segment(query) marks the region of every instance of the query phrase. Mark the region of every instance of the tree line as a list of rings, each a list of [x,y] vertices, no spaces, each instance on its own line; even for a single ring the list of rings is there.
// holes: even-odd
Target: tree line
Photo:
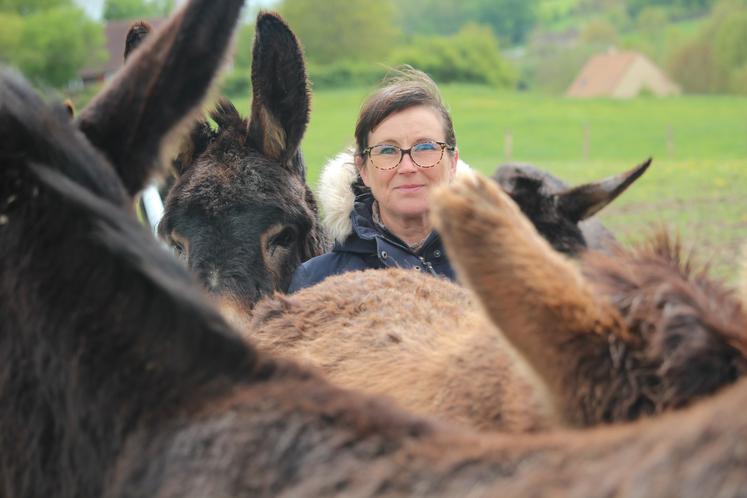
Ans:
[[[588,56],[613,45],[641,50],[665,68],[689,93],[747,92],[747,0],[501,0],[401,0],[278,0],[276,6],[303,42],[312,80],[316,88],[358,84],[369,85],[381,78],[390,67],[407,63],[429,72],[438,82],[463,81],[502,87],[533,87],[556,92],[563,91]],[[45,84],[60,87],[76,78],[81,69],[105,60],[103,23],[90,20],[72,0],[0,0],[0,62],[13,64],[30,77]],[[166,16],[173,8],[175,0],[105,0],[102,21]],[[249,23],[240,30],[233,72],[225,79],[225,91],[243,93],[248,86],[253,28]],[[669,22],[707,16],[697,35],[681,41],[664,35]],[[582,32],[572,47],[542,45],[542,36],[565,23]],[[624,33],[633,31],[637,34],[634,42],[624,41]],[[510,58],[506,56],[506,48],[523,47]]]

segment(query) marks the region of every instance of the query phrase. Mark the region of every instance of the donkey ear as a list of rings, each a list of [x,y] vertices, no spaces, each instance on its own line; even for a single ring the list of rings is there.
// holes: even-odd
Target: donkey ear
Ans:
[[[75,117],[75,106],[71,99],[65,99],[63,103],[63,106],[71,119]]]
[[[597,213],[611,202],[624,191],[646,171],[653,160],[649,158],[643,163],[624,173],[609,177],[603,180],[579,186],[555,195],[559,211],[564,214],[572,221],[577,222],[587,219]]]
[[[131,195],[141,190],[158,165],[159,155],[168,135],[198,110],[222,61],[244,0],[192,0],[186,7],[172,17],[169,22],[147,38],[139,49],[133,52],[128,62],[110,85],[83,110],[78,121],[78,126],[91,142],[108,157]]]
[[[127,60],[132,51],[139,46],[152,30],[152,26],[148,23],[144,21],[133,23],[129,30],[126,37],[124,55],[124,59]]]
[[[265,155],[286,165],[298,163],[294,159],[309,120],[310,95],[302,51],[294,34],[278,15],[267,13],[260,13],[256,22],[252,69],[253,100],[247,140]]]

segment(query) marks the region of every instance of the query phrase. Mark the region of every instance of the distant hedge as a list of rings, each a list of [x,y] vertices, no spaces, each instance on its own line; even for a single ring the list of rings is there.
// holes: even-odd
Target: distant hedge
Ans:
[[[390,61],[393,65],[408,64],[427,73],[438,82],[443,83],[457,82],[480,83],[502,88],[513,87],[517,81],[517,72],[504,58],[500,52],[498,40],[489,28],[476,25],[468,25],[452,36],[414,37],[409,45],[396,48],[390,56]]]
[[[499,88],[515,87],[518,74],[500,53],[498,40],[489,28],[475,25],[468,25],[452,36],[415,36],[389,53],[382,62],[363,61],[365,54],[361,54],[361,60],[341,60],[326,64],[307,63],[307,68],[313,88],[318,89],[360,86],[372,86],[382,79],[391,68],[403,64],[408,64],[429,74],[436,82],[443,83],[460,82],[485,84]],[[247,96],[250,86],[250,69],[237,66],[223,81],[222,89],[224,94],[233,97]]]

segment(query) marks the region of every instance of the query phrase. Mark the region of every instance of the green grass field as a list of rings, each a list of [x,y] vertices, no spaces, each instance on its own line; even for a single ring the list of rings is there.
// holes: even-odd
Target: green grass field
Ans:
[[[655,159],[651,170],[602,215],[603,221],[625,241],[640,239],[655,226],[665,225],[680,231],[687,245],[698,245],[701,259],[713,262],[715,273],[733,278],[741,244],[747,241],[747,97],[684,97],[665,99],[641,98],[630,101],[599,100],[573,100],[533,94],[506,93],[480,86],[454,85],[443,87],[444,96],[452,112],[462,158],[478,170],[489,174],[505,160],[529,162],[552,172],[571,183],[585,182],[623,171],[651,156]],[[315,186],[322,164],[351,142],[356,115],[367,88],[314,92],[311,121],[303,146],[311,183]],[[509,159],[505,146],[507,131],[512,135],[512,151]],[[243,113],[249,109],[248,100],[235,100],[236,104]]]

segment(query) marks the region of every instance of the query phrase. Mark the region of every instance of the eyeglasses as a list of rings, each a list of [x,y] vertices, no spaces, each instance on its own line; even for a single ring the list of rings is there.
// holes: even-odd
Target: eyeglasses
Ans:
[[[443,156],[444,150],[455,151],[455,146],[443,142],[429,141],[418,143],[407,149],[403,149],[395,145],[385,144],[381,144],[368,147],[361,152],[363,156],[368,155],[374,167],[380,170],[390,170],[396,168],[407,153],[415,165],[421,168],[430,168],[439,163]]]

